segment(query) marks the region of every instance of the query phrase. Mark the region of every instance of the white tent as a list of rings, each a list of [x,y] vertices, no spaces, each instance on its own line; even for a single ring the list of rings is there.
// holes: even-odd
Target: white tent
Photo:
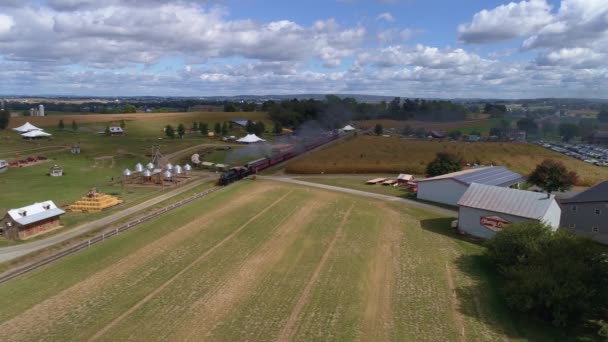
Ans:
[[[248,134],[248,135],[244,137],[237,140],[237,142],[244,143],[254,143],[262,141],[266,141],[265,140],[258,137],[257,135],[253,134]]]
[[[357,128],[352,127],[354,126],[348,125],[343,128],[342,129],[342,130],[347,131],[352,131],[356,129]]]
[[[28,122],[27,122],[23,125],[12,129],[14,130],[23,133],[32,131],[41,130],[41,129],[33,125]]]
[[[25,138],[29,138],[48,137],[52,135],[41,130],[34,130],[21,134],[21,136]]]

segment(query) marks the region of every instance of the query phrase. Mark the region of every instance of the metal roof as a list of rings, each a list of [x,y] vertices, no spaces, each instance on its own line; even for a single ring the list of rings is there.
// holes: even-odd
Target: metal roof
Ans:
[[[12,209],[8,211],[8,215],[16,222],[21,225],[25,225],[40,221],[49,218],[61,215],[65,213],[64,211],[60,209],[51,201],[47,201],[40,203],[35,203],[31,205],[24,207],[16,209]]]
[[[424,182],[445,179],[452,179],[467,185],[474,183],[499,186],[510,186],[521,182],[525,180],[525,177],[517,173],[513,172],[502,166],[494,166],[492,167],[487,167],[474,169],[470,169],[429,178],[417,181],[420,182]]]
[[[472,183],[459,201],[457,205],[512,215],[526,218],[539,219],[545,215],[550,206],[555,200],[555,196],[551,195],[547,199],[547,194],[529,191]]]
[[[572,203],[595,202],[608,202],[608,181],[604,181],[595,185],[584,191],[570,198],[561,200],[561,203]]]

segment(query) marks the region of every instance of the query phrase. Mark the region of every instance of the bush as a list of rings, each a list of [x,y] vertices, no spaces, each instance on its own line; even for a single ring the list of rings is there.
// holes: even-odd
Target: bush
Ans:
[[[462,170],[462,167],[460,159],[454,155],[446,152],[440,152],[436,154],[436,158],[427,165],[426,172],[427,177],[433,177],[445,174]]]

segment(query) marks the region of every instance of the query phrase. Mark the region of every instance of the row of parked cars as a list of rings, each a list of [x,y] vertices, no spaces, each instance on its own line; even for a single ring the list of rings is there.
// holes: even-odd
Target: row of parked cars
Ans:
[[[554,151],[583,161],[597,166],[608,167],[608,147],[604,146],[589,144],[578,144],[558,142],[546,142],[540,141],[539,144],[546,148],[550,149]]]

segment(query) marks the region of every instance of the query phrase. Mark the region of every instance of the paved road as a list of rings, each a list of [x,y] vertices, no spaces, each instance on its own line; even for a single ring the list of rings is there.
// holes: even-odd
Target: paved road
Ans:
[[[384,201],[402,203],[406,205],[428,210],[444,215],[451,216],[458,216],[458,211],[447,209],[432,205],[402,198],[363,191],[352,189],[321,184],[309,182],[293,179],[289,177],[269,176],[257,176],[262,179],[285,182],[287,183],[296,184],[313,187],[340,192],[377,199]]]
[[[148,208],[187,191],[195,187],[211,180],[216,177],[210,176],[192,182],[176,189],[172,190],[154,198],[100,219],[82,225],[58,234],[50,236],[47,238],[15,246],[0,248],[0,262],[5,262],[28,254],[63,242],[96,229],[109,225],[119,220]]]

